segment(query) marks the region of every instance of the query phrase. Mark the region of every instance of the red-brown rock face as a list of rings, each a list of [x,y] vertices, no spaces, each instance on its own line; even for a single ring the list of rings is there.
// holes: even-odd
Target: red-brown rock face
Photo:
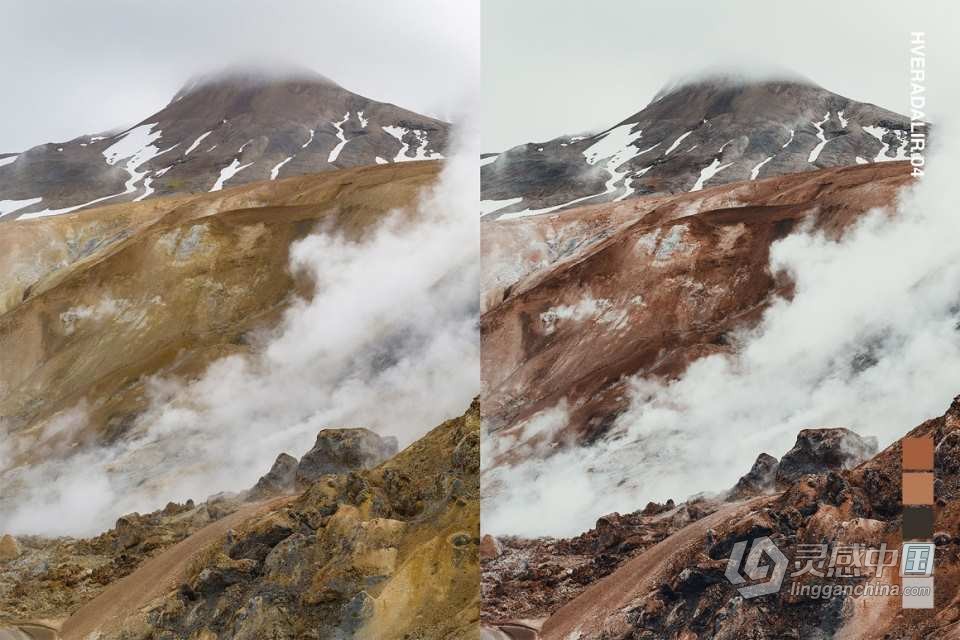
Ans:
[[[892,205],[897,191],[909,182],[909,168],[904,162],[833,169],[728,185],[689,194],[642,198],[508,221],[484,221],[482,231],[484,270],[484,312],[482,317],[484,413],[490,432],[501,435],[541,411],[565,401],[570,415],[565,426],[534,437],[558,442],[587,441],[602,435],[627,404],[624,377],[633,375],[670,377],[682,372],[693,359],[730,350],[729,339],[734,331],[754,326],[775,296],[791,296],[791,281],[769,272],[770,245],[803,225],[836,236],[869,208]],[[497,461],[523,457],[516,447],[500,447]]]

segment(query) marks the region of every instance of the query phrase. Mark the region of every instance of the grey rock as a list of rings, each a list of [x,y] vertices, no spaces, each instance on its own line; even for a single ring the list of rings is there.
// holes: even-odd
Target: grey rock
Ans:
[[[352,471],[372,468],[397,453],[398,445],[396,438],[390,437],[382,437],[368,429],[356,428],[354,429],[325,429],[318,434],[314,447],[301,458],[296,473],[296,483],[302,487],[310,484],[329,474],[346,474]]]
[[[250,494],[249,499],[261,499],[269,496],[282,494],[290,491],[294,488],[298,463],[297,459],[285,453],[279,455],[268,473],[260,478]]]
[[[738,499],[763,493],[773,488],[779,463],[775,457],[765,453],[761,453],[756,460],[748,473],[741,477],[729,495],[731,499]]]
[[[786,483],[795,481],[807,474],[825,474],[830,471],[852,468],[876,454],[878,445],[875,437],[864,438],[845,428],[804,429],[798,434],[795,446],[781,458],[776,474],[776,481]]]

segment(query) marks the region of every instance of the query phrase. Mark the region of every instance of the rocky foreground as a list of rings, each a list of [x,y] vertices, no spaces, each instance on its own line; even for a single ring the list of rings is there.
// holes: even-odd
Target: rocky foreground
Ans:
[[[475,402],[463,416],[444,423],[398,454],[395,442],[362,429],[324,430],[311,450],[299,460],[285,453],[253,489],[241,495],[217,496],[201,504],[171,504],[157,513],[121,517],[115,528],[95,538],[83,540],[3,537],[0,543],[0,623],[39,622],[59,630],[62,638],[85,638],[99,631],[99,638],[211,639],[218,638],[405,638],[456,639],[476,637],[479,614],[479,402]]]
[[[801,431],[793,448],[778,460],[765,452],[736,486],[719,496],[699,496],[678,505],[651,503],[638,512],[602,516],[593,529],[573,539],[484,538],[481,547],[485,626],[493,638],[502,626],[510,637],[537,637],[548,640],[572,638],[605,640],[831,638],[883,639],[960,638],[960,598],[955,587],[960,579],[960,395],[944,415],[919,425],[905,436],[934,438],[936,478],[936,613],[900,610],[899,597],[864,597],[836,594],[819,600],[791,594],[788,582],[778,593],[745,600],[723,575],[735,542],[767,536],[791,559],[801,544],[828,544],[831,551],[845,545],[898,547],[901,541],[901,446],[899,441],[876,454],[876,443],[844,429],[818,429]],[[875,570],[865,570],[853,584],[879,579]],[[802,584],[818,580],[809,574],[795,579]],[[881,581],[897,580],[888,568]],[[511,623],[517,623],[524,632],[511,631]]]

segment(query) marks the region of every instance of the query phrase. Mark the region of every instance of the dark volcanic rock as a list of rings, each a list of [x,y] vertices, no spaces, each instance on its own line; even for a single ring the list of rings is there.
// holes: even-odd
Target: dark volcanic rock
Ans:
[[[747,474],[741,477],[731,492],[730,498],[737,499],[766,492],[774,487],[778,466],[778,459],[765,453],[761,453]]]
[[[329,474],[346,474],[352,471],[372,468],[397,453],[398,445],[396,438],[390,437],[384,438],[369,430],[358,428],[356,429],[327,429],[320,432],[313,448],[301,458],[296,471],[296,483],[301,486],[307,485]]]
[[[296,475],[299,463],[294,457],[282,452],[277,458],[270,471],[259,480],[250,494],[250,499],[260,499],[267,496],[285,493],[293,489],[295,484]]]
[[[830,470],[849,469],[859,464],[877,452],[877,441],[874,437],[864,438],[845,428],[825,428],[823,429],[805,429],[799,433],[794,447],[781,458],[776,475],[777,481],[785,483],[792,482],[807,474],[823,474]]]

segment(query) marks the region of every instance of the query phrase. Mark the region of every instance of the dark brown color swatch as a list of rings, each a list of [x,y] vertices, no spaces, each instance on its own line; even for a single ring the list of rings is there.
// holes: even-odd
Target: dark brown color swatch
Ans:
[[[933,508],[929,506],[905,506],[903,512],[902,531],[904,540],[928,540],[932,539],[934,527],[934,515]]]

